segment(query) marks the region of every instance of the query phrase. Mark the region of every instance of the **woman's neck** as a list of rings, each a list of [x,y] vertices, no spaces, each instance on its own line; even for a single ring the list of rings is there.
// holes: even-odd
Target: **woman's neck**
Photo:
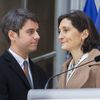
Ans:
[[[76,62],[80,61],[78,60],[82,58],[80,57],[82,57],[84,53],[80,50],[81,51],[75,52],[76,51],[72,52],[71,52],[73,60],[73,63],[76,64],[78,63]]]

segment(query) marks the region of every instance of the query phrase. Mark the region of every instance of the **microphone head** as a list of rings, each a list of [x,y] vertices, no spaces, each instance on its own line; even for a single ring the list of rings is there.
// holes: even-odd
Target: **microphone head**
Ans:
[[[100,61],[100,55],[95,57],[95,61],[98,62]]]

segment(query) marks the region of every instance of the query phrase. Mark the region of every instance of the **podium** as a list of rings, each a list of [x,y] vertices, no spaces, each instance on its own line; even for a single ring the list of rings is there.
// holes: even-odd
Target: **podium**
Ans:
[[[98,88],[90,88],[92,89],[88,88],[89,89],[83,88],[85,89],[33,89],[29,90],[27,97],[27,100],[100,100],[100,89]]]

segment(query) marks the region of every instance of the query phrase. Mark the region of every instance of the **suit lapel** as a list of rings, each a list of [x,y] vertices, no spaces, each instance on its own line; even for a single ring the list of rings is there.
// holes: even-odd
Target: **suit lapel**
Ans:
[[[82,67],[81,67],[77,69],[75,69],[74,73],[73,73],[68,82],[66,86],[68,87],[66,88],[80,88],[85,84],[89,77],[90,71],[90,67],[86,66]]]
[[[23,71],[18,63],[9,51],[5,51],[4,55],[3,55],[5,59],[9,64],[11,66],[9,66],[14,72],[15,70],[16,75],[20,76],[18,77],[24,82],[22,83],[26,83],[24,84],[29,88],[31,88],[27,79],[25,76],[24,72]]]
[[[80,67],[75,69],[67,84],[66,86],[69,88],[80,88],[85,84],[89,77],[90,69],[90,67],[86,65],[81,66],[81,65],[86,63],[87,62],[87,58],[83,60],[78,66],[80,66]]]
[[[38,77],[35,67],[36,69],[36,65],[34,65],[32,61],[30,60],[32,59],[29,59],[30,67],[31,72],[33,80],[35,80],[33,82],[34,86],[34,90],[35,89],[39,88],[39,84],[41,82],[37,80],[38,78]]]
[[[74,73],[72,75],[69,80],[67,84],[66,85],[67,80],[67,76],[66,78],[67,74],[68,73],[63,74],[59,77],[60,79],[59,84],[59,88],[81,88],[85,83],[88,79],[89,77],[90,71],[90,67],[86,66],[85,66],[75,69]],[[71,59],[69,60],[65,63],[64,63],[63,67],[63,71],[67,70],[66,63],[68,67],[68,65]],[[81,62],[81,64],[82,64],[82,63]]]
[[[58,84],[58,88],[66,88],[66,84],[67,76],[66,78],[67,74],[68,73],[65,73],[61,75],[57,78],[59,79]],[[62,68],[63,66],[62,70],[63,68],[62,72],[66,71],[67,69],[68,71],[67,66],[68,66],[70,61],[72,60],[70,59],[69,59],[63,64]]]

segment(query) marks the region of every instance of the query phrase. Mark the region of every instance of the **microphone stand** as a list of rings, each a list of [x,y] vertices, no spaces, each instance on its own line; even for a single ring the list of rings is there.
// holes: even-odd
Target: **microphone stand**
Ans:
[[[68,70],[62,72],[58,74],[51,76],[47,81],[44,89],[47,89],[48,87],[48,85],[51,80],[52,79],[60,75],[72,70],[83,66],[96,60],[92,60],[90,61],[85,63],[74,68],[72,68]]]

